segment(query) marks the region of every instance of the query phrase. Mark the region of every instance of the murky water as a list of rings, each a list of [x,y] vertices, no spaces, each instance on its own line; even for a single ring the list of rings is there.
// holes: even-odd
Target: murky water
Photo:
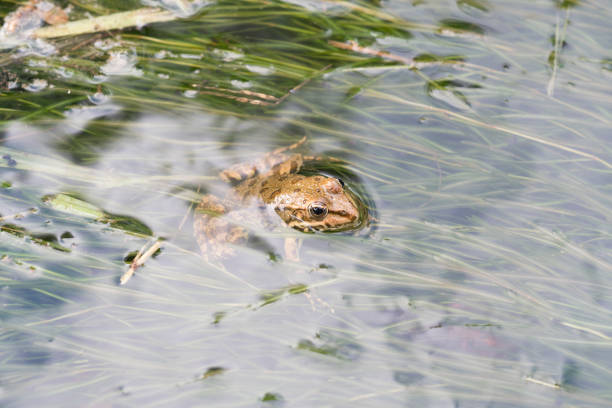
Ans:
[[[0,319],[0,401],[6,407],[53,406],[349,406],[492,407],[609,406],[611,374],[612,196],[610,10],[604,2],[588,1],[389,1],[381,2],[302,1],[201,3],[177,9],[179,20],[120,32],[92,34],[13,46],[0,54]],[[371,224],[355,233],[328,234],[254,228],[255,245],[236,248],[237,255],[223,263],[204,261],[193,236],[193,210],[202,194],[220,189],[219,171],[299,140],[307,135],[304,154],[343,159],[310,165],[305,171],[338,176],[369,206]],[[111,13],[154,3],[109,2],[75,3],[69,19]],[[125,285],[118,284],[135,253],[159,240],[161,247]],[[300,262],[287,260],[282,249],[286,236],[302,238]],[[17,6],[6,3],[0,9],[5,16]]]

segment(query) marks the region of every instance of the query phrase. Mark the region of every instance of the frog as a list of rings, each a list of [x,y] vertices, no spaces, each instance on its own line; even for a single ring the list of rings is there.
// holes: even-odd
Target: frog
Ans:
[[[219,172],[219,178],[230,187],[224,198],[210,193],[202,196],[196,208],[194,218],[194,233],[203,258],[209,261],[221,261],[234,256],[237,246],[245,244],[249,238],[249,230],[245,225],[256,223],[270,229],[279,227],[290,228],[306,233],[347,231],[360,228],[364,220],[363,205],[356,195],[349,190],[342,179],[324,174],[305,175],[300,173],[306,164],[323,160],[339,161],[337,159],[305,155],[294,151],[307,141],[305,136],[294,144],[276,149],[251,162],[237,164]],[[284,251],[285,259],[298,262],[301,239],[288,235],[284,240]]]

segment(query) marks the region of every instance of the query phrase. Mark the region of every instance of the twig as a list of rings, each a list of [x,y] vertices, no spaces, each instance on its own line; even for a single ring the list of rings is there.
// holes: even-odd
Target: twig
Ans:
[[[366,47],[359,46],[355,41],[349,41],[348,43],[338,42],[340,41],[329,40],[327,43],[335,47],[363,54],[376,56],[382,58],[397,61],[402,63],[406,65],[410,68],[412,68],[416,65],[412,59],[393,54],[385,51],[381,51]]]
[[[134,26],[141,27],[150,23],[171,21],[178,18],[170,12],[156,8],[142,8],[140,9],[87,19],[84,19],[56,25],[43,27],[34,31],[33,36],[36,38],[54,38],[66,36],[73,36],[82,34],[121,29]]]
[[[205,86],[202,88],[207,89],[209,89],[231,93],[237,93],[249,96],[253,96],[262,99],[266,100],[277,101],[278,99],[277,97],[270,95],[262,93],[254,92],[247,90],[238,90],[222,88],[218,88],[209,86]]]
[[[551,388],[555,389],[559,389],[561,388],[559,384],[554,383],[550,383],[535,379],[536,378],[526,376],[525,378],[524,376],[525,381]]]
[[[235,101],[243,103],[247,103],[255,105],[260,105],[267,106],[273,105],[277,104],[263,101],[258,99],[253,99],[251,98],[232,95],[229,95],[222,92],[208,91],[200,91],[200,94],[210,95],[222,97],[229,99],[235,100]],[[219,88],[220,91],[224,91],[225,89]]]
[[[146,246],[147,245],[143,246],[131,263],[130,268],[121,276],[120,280],[120,284],[122,285],[126,284],[133,275],[138,268],[143,265],[145,261],[153,255],[161,246],[161,243],[158,239],[144,254],[143,251]]]

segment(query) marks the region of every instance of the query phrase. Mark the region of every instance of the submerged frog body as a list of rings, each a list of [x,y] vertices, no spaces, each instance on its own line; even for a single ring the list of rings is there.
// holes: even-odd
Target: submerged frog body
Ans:
[[[294,149],[304,142],[305,138],[293,145],[273,151],[254,163],[236,165],[220,173],[220,178],[234,186],[223,200],[209,194],[203,197],[197,207],[194,222],[194,231],[203,256],[209,260],[223,258],[233,254],[232,245],[244,243],[248,239],[247,225],[258,224],[270,228],[282,225],[306,232],[311,231],[342,231],[357,228],[362,221],[357,199],[347,190],[340,179],[322,175],[306,176],[298,173],[305,162],[320,160],[320,157],[306,156],[298,153],[288,154],[283,152]],[[285,254],[288,259],[298,260],[298,244],[296,238],[285,238]]]

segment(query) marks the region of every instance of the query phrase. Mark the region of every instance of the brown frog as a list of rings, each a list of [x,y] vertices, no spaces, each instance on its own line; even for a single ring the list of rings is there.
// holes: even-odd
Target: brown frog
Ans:
[[[245,243],[248,237],[248,226],[254,223],[268,228],[283,225],[306,232],[311,231],[342,231],[360,228],[364,217],[359,210],[363,207],[356,197],[346,189],[341,179],[322,175],[306,176],[298,173],[306,162],[322,160],[320,157],[306,156],[299,153],[285,153],[296,148],[305,142],[305,137],[291,146],[276,149],[254,163],[238,164],[220,173],[221,179],[233,186],[224,199],[220,199],[210,194],[203,196],[196,210],[194,222],[194,231],[203,256],[209,260],[226,258],[234,253],[232,246]],[[286,259],[299,260],[298,240],[294,238],[286,238],[284,247]]]

